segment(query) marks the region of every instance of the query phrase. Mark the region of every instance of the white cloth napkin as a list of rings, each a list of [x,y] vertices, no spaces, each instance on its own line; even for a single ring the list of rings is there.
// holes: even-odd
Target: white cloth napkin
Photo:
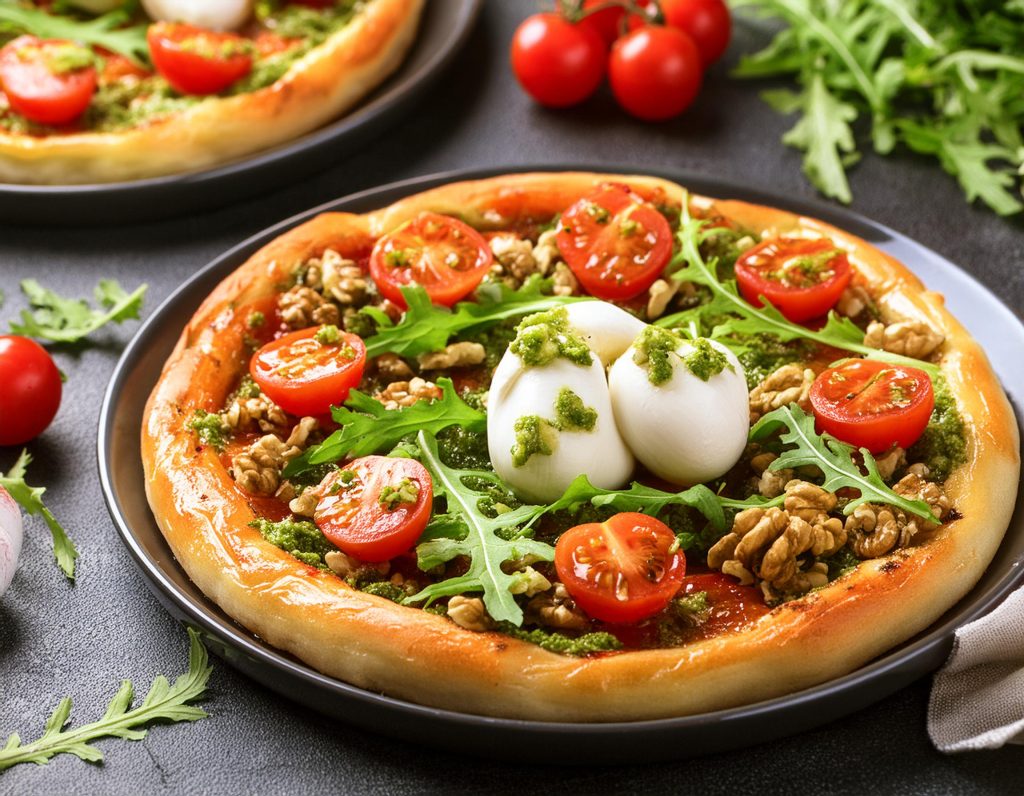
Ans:
[[[1006,743],[1024,744],[1024,587],[1013,593],[994,611],[962,627],[956,632],[952,652],[942,669],[935,675],[928,711],[928,732],[936,748],[946,753],[1002,747]]]

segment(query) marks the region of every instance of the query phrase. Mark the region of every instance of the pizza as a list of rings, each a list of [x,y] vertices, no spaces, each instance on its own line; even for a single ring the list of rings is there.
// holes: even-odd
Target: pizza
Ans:
[[[147,0],[139,11],[122,10],[123,3],[88,0],[61,4],[2,1],[0,11],[0,182],[33,184],[87,184],[144,179],[213,167],[291,141],[343,115],[399,67],[414,40],[424,0],[225,0],[214,4],[183,0]]]
[[[416,703],[489,716],[585,722],[655,719],[727,708],[790,693],[848,673],[925,629],[971,589],[992,559],[1009,522],[1019,479],[1018,432],[1013,413],[980,346],[905,266],[842,229],[775,208],[699,196],[661,178],[585,173],[538,173],[443,185],[363,215],[326,212],[284,233],[223,280],[188,322],[147,403],[141,440],[147,493],[156,520],[183,570],[229,617],[274,646],[340,681]]]

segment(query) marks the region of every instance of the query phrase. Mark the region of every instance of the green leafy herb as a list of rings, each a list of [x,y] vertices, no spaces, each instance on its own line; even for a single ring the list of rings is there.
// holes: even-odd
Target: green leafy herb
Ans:
[[[446,466],[439,456],[435,440],[429,432],[421,431],[417,436],[420,460],[431,474],[436,497],[443,497],[447,502],[447,513],[433,516],[417,548],[419,568],[428,570],[462,555],[470,559],[468,570],[462,575],[432,584],[406,601],[416,603],[467,592],[481,592],[486,609],[494,620],[520,626],[524,617],[510,590],[517,578],[502,571],[502,563],[529,555],[545,561],[553,560],[554,550],[551,546],[519,534],[506,539],[498,533],[521,525],[536,512],[536,506],[524,506],[493,518],[485,514],[480,506],[487,494],[478,485],[492,484],[505,488],[499,478],[492,472],[458,469]],[[466,486],[471,481],[475,487]]]
[[[750,430],[750,440],[755,442],[764,440],[779,431],[785,429],[780,438],[783,443],[793,446],[780,454],[769,466],[770,470],[811,466],[818,468],[824,476],[823,489],[834,493],[847,488],[857,490],[858,496],[848,500],[842,510],[849,515],[859,505],[870,502],[891,505],[911,514],[930,520],[935,518],[928,504],[921,500],[911,500],[896,493],[885,483],[879,472],[873,456],[865,449],[860,449],[865,474],[855,459],[856,449],[827,434],[819,435],[815,430],[814,416],[805,413],[797,404],[780,407],[765,415]]]
[[[122,55],[141,67],[149,67],[150,55],[146,35],[148,25],[125,26],[131,21],[130,13],[119,9],[90,20],[81,20],[29,7],[12,0],[0,0],[0,32],[27,33],[42,39],[57,39],[74,41],[93,47],[100,47]]]
[[[75,564],[78,554],[74,544],[68,536],[63,528],[43,502],[42,497],[46,490],[42,487],[31,487],[25,481],[25,472],[32,459],[27,450],[23,450],[13,466],[6,474],[0,473],[0,486],[7,490],[15,501],[30,515],[41,515],[51,533],[55,560],[61,570],[69,580],[74,580]]]
[[[63,698],[47,722],[42,736],[34,742],[22,744],[18,734],[11,734],[0,754],[0,772],[20,763],[46,764],[56,754],[71,754],[91,763],[104,760],[103,753],[90,742],[106,737],[114,737],[134,741],[143,740],[151,724],[158,721],[171,722],[194,721],[207,717],[208,713],[191,704],[204,696],[212,669],[208,664],[208,656],[197,632],[190,628],[189,669],[172,684],[163,676],[156,677],[142,703],[137,707],[130,709],[134,691],[131,681],[124,680],[100,721],[65,730],[72,708],[71,698]]]
[[[503,320],[545,311],[570,303],[587,299],[580,297],[549,296],[543,293],[549,282],[538,277],[529,279],[516,291],[500,283],[487,283],[477,290],[475,302],[461,301],[452,309],[433,305],[424,287],[416,285],[401,288],[409,309],[396,325],[387,316],[376,308],[364,308],[363,312],[370,315],[379,325],[377,333],[366,340],[367,356],[372,357],[389,352],[404,356],[413,356],[443,349],[452,337],[461,333],[481,330]]]
[[[899,146],[937,159],[945,170],[957,179],[970,202],[977,197],[1002,216],[1024,210],[1020,192],[1024,163],[1024,8],[1020,3],[976,1],[961,3],[922,2],[918,0],[851,0],[826,4],[809,0],[732,0],[735,6],[747,6],[788,23],[764,50],[744,57],[733,74],[748,78],[793,76],[802,89],[798,94],[785,90],[765,91],[764,98],[781,113],[801,115],[782,141],[804,152],[804,171],[821,193],[847,203],[852,199],[845,171],[858,158],[857,121],[866,117],[874,150],[884,156]]]
[[[16,334],[66,343],[76,342],[110,322],[121,323],[127,320],[138,319],[147,285],[143,284],[130,294],[126,293],[115,280],[101,280],[94,291],[96,302],[103,308],[99,310],[92,308],[84,299],[68,299],[42,287],[36,280],[28,279],[21,282],[21,288],[31,304],[32,311],[23,310],[21,314],[22,323],[11,323],[11,331]]]
[[[283,473],[286,478],[300,474],[318,465],[338,461],[348,456],[357,457],[391,449],[402,439],[424,429],[435,434],[446,428],[456,425],[481,433],[486,429],[486,415],[468,405],[458,396],[450,379],[440,377],[437,382],[442,391],[442,398],[431,402],[419,401],[410,406],[392,410],[386,409],[382,403],[356,390],[351,391],[345,407],[333,407],[332,412],[333,420],[343,426],[318,445],[314,446],[288,464]]]

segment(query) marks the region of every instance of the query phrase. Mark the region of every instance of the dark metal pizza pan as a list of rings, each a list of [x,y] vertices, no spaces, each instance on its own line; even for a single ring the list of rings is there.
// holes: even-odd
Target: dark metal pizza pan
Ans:
[[[882,657],[848,675],[795,694],[729,710],[664,720],[615,723],[552,723],[489,718],[426,707],[365,691],[321,674],[273,648],[231,620],[193,585],[174,559],[152,517],[144,493],[138,436],[144,404],[185,322],[216,284],[260,247],[289,228],[324,210],[368,211],[407,195],[458,179],[495,176],[509,170],[491,169],[432,176],[390,185],[337,200],[280,223],[240,244],[191,277],[147,320],[121,358],[107,390],[100,415],[98,453],[103,494],[120,535],[156,596],[176,618],[201,630],[210,648],[227,662],[269,688],[329,716],[408,741],[498,758],[541,759],[557,747],[559,760],[606,764],[675,758],[752,745],[823,724],[882,699],[940,666],[948,654],[954,629],[990,610],[1024,578],[1024,499],[1019,495],[1010,528],[992,563],[975,589],[929,629]],[[823,219],[858,235],[908,265],[931,288],[943,293],[951,310],[982,343],[1014,404],[1020,424],[1024,377],[1018,361],[1024,346],[1024,327],[1014,314],[971,276],[920,243],[842,208],[797,201],[695,175],[654,171],[703,194],[769,204]],[[602,168],[629,174],[630,167]]]
[[[157,220],[201,212],[242,199],[248,199],[320,171],[326,165],[357,149],[409,110],[443,72],[467,40],[484,0],[427,0],[415,45],[398,71],[353,110],[340,119],[288,143],[215,168],[154,178],[105,184],[40,186],[0,183],[0,221],[5,224],[60,226],[85,226]]]

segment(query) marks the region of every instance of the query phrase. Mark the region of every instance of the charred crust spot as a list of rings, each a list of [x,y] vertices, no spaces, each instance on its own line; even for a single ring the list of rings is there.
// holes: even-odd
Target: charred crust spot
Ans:
[[[899,569],[901,565],[899,561],[892,560],[887,561],[879,567],[879,571],[885,573],[890,573],[894,572]]]
[[[507,650],[508,646],[506,642],[502,641],[495,642],[494,648],[495,652],[502,652]]]
[[[206,494],[201,494],[199,499],[200,501],[204,501],[208,500],[208,495]]]
[[[957,520],[963,519],[963,515],[954,507],[951,507],[944,521],[944,524],[948,524]]]

